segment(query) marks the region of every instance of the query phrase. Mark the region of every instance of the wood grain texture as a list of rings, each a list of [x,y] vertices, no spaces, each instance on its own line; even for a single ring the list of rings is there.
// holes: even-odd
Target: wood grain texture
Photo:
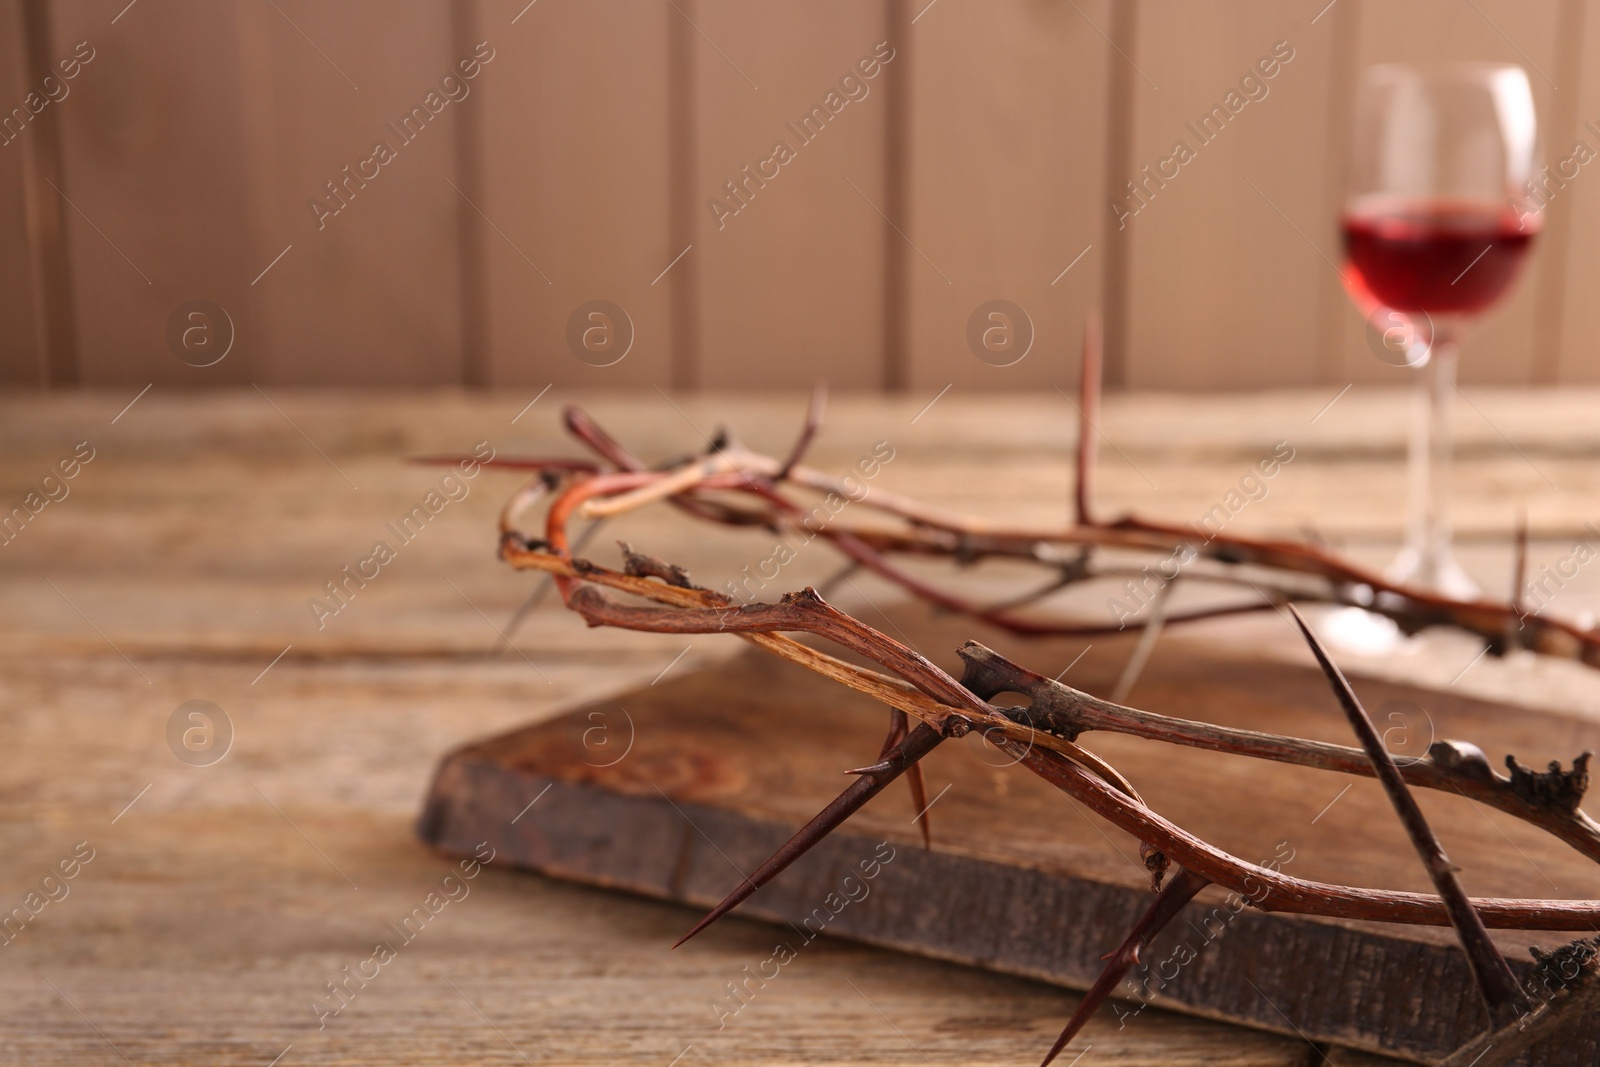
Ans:
[[[516,477],[484,474],[322,631],[305,601],[438,481],[439,471],[402,464],[403,456],[465,449],[487,436],[499,449],[564,452],[554,405],[580,399],[652,459],[696,446],[695,432],[661,399],[555,390],[512,426],[526,393],[465,396],[449,390],[379,397],[286,392],[276,398],[306,437],[250,390],[204,393],[155,389],[120,418],[125,392],[0,398],[0,501],[15,502],[77,441],[92,440],[98,455],[0,556],[0,898],[9,912],[79,840],[97,850],[69,890],[0,951],[3,1058],[50,1067],[100,1063],[269,1064],[328,1064],[537,1062],[662,1067],[692,1045],[681,1064],[1033,1063],[1077,1001],[1060,988],[822,937],[722,1030],[707,1005],[773,952],[771,928],[735,917],[676,954],[664,948],[697,916],[689,909],[515,872],[486,871],[322,1030],[311,1004],[434,890],[451,867],[414,841],[414,820],[441,753],[587,701],[646,685],[684,649],[644,635],[594,632],[547,604],[516,638],[522,656],[492,654],[495,631],[533,584],[492,559],[494,516]],[[1028,503],[1023,488],[1060,480],[1068,467],[1064,405],[1024,394],[1001,400],[952,394],[912,427],[920,402],[836,396],[814,462],[841,471],[887,431],[900,449],[884,487],[1045,522],[1055,502]],[[1123,1067],[1284,1067],[1348,1061],[1300,1041],[1151,1009],[1120,1031],[1113,1016],[1097,1020],[1068,1054]],[[1199,500],[1254,446],[1241,411],[1211,399],[1177,409],[1127,397],[1108,400],[1103,425],[1153,478]],[[722,541],[661,511],[618,523],[614,532],[715,578],[767,549],[759,534]],[[756,447],[782,448],[805,404],[801,395],[676,398],[697,422],[729,421]],[[230,755],[207,769],[179,764],[164,737],[173,710],[192,698],[219,703],[236,727]],[[1329,415],[1320,459],[1302,469],[1331,491],[1350,479],[1337,458],[1367,434]],[[1600,448],[1583,395],[1527,414]],[[1381,528],[1387,496],[1353,488],[1336,502],[1351,523]],[[1593,715],[1596,693],[1556,674],[1540,686]],[[1473,652],[1447,646],[1406,661],[1452,675]],[[738,647],[697,641],[673,671],[698,669]],[[821,553],[793,563],[795,583],[823,580],[835,564]],[[1109,504],[1145,503],[1113,473],[1114,454],[1101,478]],[[1459,683],[1522,679],[1520,667],[1483,662]],[[1514,427],[1527,402],[1490,402],[1492,415]],[[1600,604],[1585,574],[1562,607]],[[1176,445],[1156,447],[1149,424],[1169,425]],[[1290,521],[1266,506],[1261,522]]]
[[[661,398],[555,389],[513,425],[529,393],[274,394],[292,424],[251,390],[201,393],[156,388],[112,425],[134,390],[0,398],[0,500],[15,504],[77,441],[91,440],[98,456],[0,555],[0,881],[8,910],[79,840],[100,850],[63,902],[50,905],[1,955],[0,992],[14,1008],[0,1023],[6,1058],[45,1065],[123,1062],[93,1027],[136,1062],[264,1064],[293,1044],[286,1063],[521,1062],[512,1046],[555,1063],[622,1063],[661,1067],[677,1055],[726,1063],[1033,1063],[1077,1001],[1057,987],[823,938],[721,1031],[707,1004],[772,953],[771,927],[735,917],[676,954],[663,948],[699,916],[693,909],[493,870],[322,1031],[309,1003],[436,885],[448,868],[414,842],[413,823],[440,754],[572,706],[648,685],[685,647],[645,635],[593,632],[547,604],[516,638],[520,655],[490,655],[500,625],[533,585],[495,562],[487,532],[516,477],[486,474],[322,631],[305,602],[437,482],[438,471],[401,464],[404,455],[468,450],[485,437],[503,451],[570,455],[553,412],[578,400],[652,460],[698,447],[698,434]],[[1241,529],[1292,534],[1307,517],[1376,563],[1392,551],[1402,493],[1400,396],[1358,387],[1311,425],[1333,390],[1276,394],[1270,406],[1245,397],[1108,396],[1100,426],[1121,451],[1103,447],[1098,483],[1108,513],[1199,514],[1292,422],[1299,455],[1265,499],[1237,517]],[[1064,400],[1035,393],[988,397],[955,390],[912,424],[925,399],[835,395],[812,461],[841,472],[881,437],[898,449],[880,484],[948,506],[1046,524],[1064,518],[1073,418]],[[1557,493],[1488,425],[1467,429],[1459,501],[1474,541],[1464,555],[1480,583],[1503,588],[1507,499],[1530,499],[1534,571],[1568,553],[1598,491],[1593,390],[1482,394],[1484,410],[1565,491]],[[1129,1067],[1273,1067],[1370,1062],[1287,1038],[1148,1009],[1122,1030],[1111,1014],[1095,1022],[1069,1054]],[[1585,723],[1600,722],[1600,691],[1591,672],[1476,657],[1478,647],[1431,634],[1413,654],[1363,661],[1361,671],[1418,677],[1466,692],[1528,695]],[[716,536],[661,511],[618,523],[612,531],[716,584],[771,548],[759,533]],[[804,409],[803,395],[675,396],[697,424],[728,423],[754,447],[782,451]],[[235,751],[211,769],[179,765],[163,738],[172,711],[196,697],[218,702],[236,724]],[[1586,567],[1549,608],[1570,613],[1600,607],[1600,574]],[[827,579],[835,560],[808,552],[784,572],[797,585]],[[699,669],[738,648],[706,640],[692,646],[673,671]],[[892,593],[864,581],[840,603],[861,612],[892,605]],[[1250,631],[1219,638],[1272,647]]]

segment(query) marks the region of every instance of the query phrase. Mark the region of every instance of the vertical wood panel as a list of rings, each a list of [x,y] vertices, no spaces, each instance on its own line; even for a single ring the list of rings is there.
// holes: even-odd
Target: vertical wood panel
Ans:
[[[456,198],[461,366],[462,384],[473,388],[489,385],[489,350],[490,346],[486,230],[478,212],[485,199],[483,155],[485,132],[483,97],[480,92],[476,106],[459,110],[453,130],[458,194]],[[469,56],[478,42],[487,40],[483,33],[481,3],[463,2],[451,7],[453,55]]]
[[[481,144],[470,166],[481,167],[482,215],[475,218],[485,256],[488,374],[494,384],[632,387],[670,384],[672,285],[684,262],[652,285],[679,250],[670,242],[667,18],[674,18],[671,6],[611,0],[578,5],[496,0],[479,7],[479,30],[501,51],[482,91]],[[597,299],[621,306],[632,324],[633,344],[619,363],[606,367],[604,353],[581,360],[567,344],[568,320],[580,306]]]
[[[893,77],[883,77],[881,89],[885,112],[884,175],[885,197],[885,224],[883,352],[880,383],[885,390],[902,393],[909,387],[912,351],[913,297],[910,271],[913,252],[908,241],[894,231],[893,219],[903,219],[908,228],[914,230],[916,221],[911,212],[911,189],[916,47],[906,47],[896,57],[901,66]],[[913,19],[919,17],[905,0],[887,0],[885,7],[887,40],[909,40]]]
[[[1404,3],[1362,3],[1357,69],[1379,62],[1407,61],[1486,60],[1521,64],[1528,70],[1547,155],[1556,145],[1568,145],[1573,132],[1552,125],[1563,110],[1557,107],[1554,83],[1559,71],[1560,3],[1528,4],[1513,0],[1475,0],[1468,6],[1449,0],[1408,0]],[[1503,304],[1490,310],[1464,343],[1460,377],[1467,383],[1528,384],[1532,381],[1541,287],[1563,284],[1561,267],[1546,254],[1551,228],[1566,224],[1558,211],[1548,217],[1546,234],[1537,241],[1517,287]],[[1409,371],[1378,361],[1367,344],[1363,319],[1351,307],[1343,317],[1340,377],[1345,381],[1397,384],[1409,381]],[[1337,212],[1340,203],[1336,194],[1326,213]],[[1349,95],[1338,104],[1349,108]]]
[[[69,98],[80,67],[59,65],[51,37],[47,0],[8,0],[0,11],[0,83],[4,83],[6,128],[0,138],[0,260],[0,321],[5,327],[0,342],[0,381],[42,387],[74,385],[79,379],[63,201],[55,189],[62,184],[59,105]]]
[[[459,258],[459,195],[449,183],[457,178],[457,128],[466,110],[483,106],[482,90],[504,70],[498,54],[471,80],[460,79],[456,51],[450,10],[435,0],[351,0],[335,6],[306,0],[276,0],[276,4],[241,4],[240,12],[253,252],[245,276],[256,315],[250,337],[266,355],[256,371],[261,382],[403,386],[455,383],[462,381]],[[390,162],[367,165],[380,142],[394,153]],[[313,200],[338,213],[318,219]],[[417,107],[427,119],[399,125]],[[328,191],[329,182],[338,183],[339,199]]]
[[[1109,209],[1111,189],[1119,188],[1133,168],[1134,82],[1141,78],[1131,59],[1138,51],[1139,0],[1112,4],[1108,43],[1116,57],[1106,56],[1106,132],[1100,200],[1104,209]],[[1130,242],[1124,239],[1123,222],[1111,210],[1103,210],[1101,230],[1102,341],[1103,349],[1102,382],[1106,388],[1121,389],[1127,385],[1128,364],[1129,264]]]
[[[1571,200],[1559,198],[1546,206],[1547,229],[1540,239],[1544,246],[1546,269],[1534,299],[1534,343],[1530,373],[1534,385],[1554,385],[1560,374],[1571,277],[1574,230]],[[1600,136],[1584,128],[1579,109],[1584,88],[1581,66],[1584,49],[1585,0],[1560,0],[1556,33],[1555,66],[1550,73],[1557,85],[1568,85],[1568,92],[1555,92],[1549,112],[1540,118],[1546,125],[1543,155],[1554,170],[1567,158],[1580,136],[1591,152],[1600,152]]]
[[[1327,32],[1330,54],[1328,74],[1328,98],[1323,136],[1325,158],[1323,190],[1327,200],[1327,225],[1331,231],[1342,205],[1343,190],[1348,172],[1349,145],[1354,116],[1351,104],[1360,69],[1360,38],[1362,2],[1338,3],[1318,20],[1329,23]],[[1346,325],[1352,314],[1352,305],[1340,275],[1332,270],[1321,275],[1316,312],[1317,322],[1314,353],[1316,382],[1345,385],[1350,380],[1344,376],[1344,350]],[[1342,246],[1335,244],[1330,255],[1337,261],[1342,258]],[[1327,238],[1318,238],[1323,249],[1328,249]],[[1333,240],[1341,240],[1335,230]]]
[[[700,125],[697,114],[695,49],[698,43],[691,15],[679,9],[680,18],[668,18],[666,30],[668,59],[668,175],[669,249],[691,250],[699,222],[697,152]],[[672,385],[691,388],[697,380],[700,346],[700,272],[694,262],[672,271],[670,281],[671,321],[670,364]],[[693,10],[693,0],[683,0]]]
[[[1554,370],[1556,380],[1566,382],[1600,383],[1600,307],[1593,295],[1600,290],[1600,168],[1600,158],[1580,167],[1576,177],[1556,193],[1547,210],[1558,220],[1564,218],[1570,228],[1565,250],[1563,278],[1565,294],[1559,336],[1559,357]],[[1582,142],[1593,152],[1600,153],[1600,85],[1600,8],[1592,1],[1582,4],[1579,44],[1579,64],[1570,81],[1564,76],[1557,82],[1575,95],[1574,128],[1566,139],[1546,138],[1546,154],[1553,166],[1569,156],[1576,142]]]
[[[885,79],[900,76],[894,58],[871,79],[860,78],[855,66],[885,40],[897,58],[906,41],[889,41],[886,4],[844,0],[753,5],[739,0],[705,0],[687,5],[677,4],[696,25],[694,77],[697,105],[696,173],[698,220],[691,267],[699,272],[701,354],[696,373],[699,386],[804,386],[821,379],[842,387],[875,387],[884,379],[885,296],[887,171]],[[847,99],[840,83],[847,74],[858,78],[867,95],[844,104],[807,139],[794,132],[812,108]],[[781,141],[795,156],[763,182],[757,170]],[[739,211],[718,221],[709,205],[713,198]],[[729,196],[728,182],[744,183],[740,201]]]
[[[36,270],[28,223],[26,180],[28,173],[29,130],[25,128],[21,135],[0,131],[0,189],[0,386],[37,388],[49,383],[42,338],[36,318]],[[0,117],[21,104],[30,88],[23,0],[0,0]]]
[[[60,122],[52,121],[32,125],[22,154],[26,173],[23,185],[33,277],[36,328],[45,380],[53,387],[73,386],[81,381],[77,344],[70,261],[65,228],[66,204],[56,190],[63,184]],[[31,76],[36,76],[48,99],[51,86],[44,72],[56,80],[56,92],[64,92],[71,80],[67,75],[82,70],[70,60],[57,58],[51,34],[50,0],[24,0],[24,19]]]
[[[1245,388],[1309,383],[1315,374],[1318,294],[1334,273],[1338,255],[1326,176],[1330,169],[1324,137],[1334,36],[1330,19],[1310,22],[1321,5],[1285,4],[1262,0],[1202,4],[1148,3],[1141,5],[1137,37],[1133,155],[1129,172],[1107,194],[1129,214],[1121,238],[1129,242],[1127,383],[1135,388]],[[1220,105],[1228,121],[1202,126],[1202,119]],[[1280,64],[1270,80],[1256,66],[1262,59]]]
[[[180,361],[167,347],[167,317],[186,299],[211,299],[241,321],[250,274],[248,241],[239,222],[248,215],[238,88],[235,8],[197,0],[138,5],[117,16],[125,4],[96,0],[80,4],[53,4],[50,36],[60,61],[80,47],[88,57],[54,118],[61,134],[62,177],[59,195],[71,201],[64,213],[81,377],[88,385],[216,384],[246,380],[250,352],[242,344],[219,365],[198,370]]]
[[[1099,303],[1104,265],[1105,90],[1112,14],[1108,3],[1043,4],[1026,0],[940,0],[909,27],[906,51],[913,53],[911,237],[919,251],[908,259],[912,299],[910,381],[916,391],[938,390],[953,382],[957,388],[1036,388],[1058,383],[1072,391],[1085,313]],[[1016,363],[1003,348],[981,360],[969,343],[969,322],[981,304],[1000,299],[1020,307],[1032,324],[1032,348]]]

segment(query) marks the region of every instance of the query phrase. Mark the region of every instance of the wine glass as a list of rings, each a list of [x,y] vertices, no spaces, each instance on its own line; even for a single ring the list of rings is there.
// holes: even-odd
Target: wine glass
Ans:
[[[1449,415],[1455,387],[1458,346],[1468,327],[1511,288],[1542,221],[1530,198],[1537,148],[1535,113],[1529,79],[1521,66],[1493,63],[1454,63],[1429,65],[1383,64],[1366,69],[1358,91],[1342,223],[1345,288],[1369,320],[1404,324],[1404,362],[1418,369],[1409,443],[1410,509],[1405,545],[1387,573],[1391,579],[1464,599],[1474,599],[1480,592],[1453,557],[1448,506],[1450,450]]]

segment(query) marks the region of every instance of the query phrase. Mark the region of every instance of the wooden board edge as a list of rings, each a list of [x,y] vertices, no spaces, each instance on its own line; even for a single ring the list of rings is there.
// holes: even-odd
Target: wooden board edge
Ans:
[[[920,848],[909,835],[886,843],[841,829],[739,908],[739,915],[778,924],[783,944],[798,952],[818,933],[1082,991],[1091,984],[1106,953],[1150,901],[1149,894],[1124,886]],[[1195,903],[1151,947],[1157,981],[1147,984],[1150,1006],[1419,1062],[1432,1062],[1484,1024],[1470,973],[1454,946],[1393,940],[1338,924]],[[502,866],[707,909],[792,834],[794,827],[669,797],[630,796],[530,771],[514,771],[487,759],[496,742],[466,745],[442,759],[416,826],[419,839],[442,854],[467,857],[486,840]],[[1558,1049],[1542,1049],[1521,1061],[1539,1067],[1571,1067],[1591,1063],[1600,1044],[1600,1019],[1572,1031]],[[1360,982],[1382,956],[1415,978],[1426,998],[1394,998],[1377,983]],[[881,906],[897,886],[918,901],[911,908]],[[1128,1026],[1141,1008],[1133,999],[1110,1008]],[[1532,973],[1531,962],[1512,961],[1521,978]],[[1237,947],[1232,953],[1210,947],[1224,937]],[[873,858],[880,860],[873,879],[864,874]],[[925,892],[931,884],[944,888],[936,899]],[[1175,974],[1161,989],[1165,963]]]

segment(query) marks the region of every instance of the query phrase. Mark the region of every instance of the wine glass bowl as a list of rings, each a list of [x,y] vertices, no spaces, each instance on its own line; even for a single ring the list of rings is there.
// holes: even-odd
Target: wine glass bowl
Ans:
[[[1347,286],[1358,289],[1374,303],[1404,313],[1426,312],[1429,317],[1476,315],[1505,295],[1520,271],[1536,230],[1523,224],[1511,208],[1464,200],[1413,201],[1372,197],[1370,202],[1348,211],[1342,220]]]

